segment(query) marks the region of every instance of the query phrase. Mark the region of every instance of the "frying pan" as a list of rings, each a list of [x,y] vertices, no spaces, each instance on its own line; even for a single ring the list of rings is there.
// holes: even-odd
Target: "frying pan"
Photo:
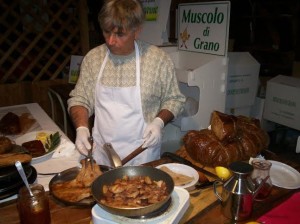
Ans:
[[[93,197],[86,198],[78,202],[74,202],[68,201],[55,195],[55,194],[53,191],[53,186],[54,184],[63,182],[70,181],[76,178],[79,173],[81,169],[82,168],[77,167],[73,167],[65,170],[57,174],[50,180],[49,185],[49,189],[50,193],[53,197],[53,198],[62,203],[66,205],[75,206],[92,206],[96,203]],[[100,169],[102,172],[106,172],[112,168],[107,166],[101,165],[99,165]]]
[[[138,217],[146,215],[157,210],[163,206],[169,200],[174,189],[174,183],[172,178],[166,173],[157,168],[144,166],[126,166],[122,167],[118,167],[103,174],[96,179],[93,183],[91,187],[92,195],[98,205],[106,211],[110,213],[122,216],[131,217]],[[106,205],[100,202],[103,197],[104,197],[103,192],[103,186],[112,184],[116,179],[121,179],[125,176],[131,177],[140,176],[149,176],[153,180],[157,181],[162,180],[166,183],[168,195],[165,199],[157,203],[146,206],[144,206],[133,208],[117,208]]]

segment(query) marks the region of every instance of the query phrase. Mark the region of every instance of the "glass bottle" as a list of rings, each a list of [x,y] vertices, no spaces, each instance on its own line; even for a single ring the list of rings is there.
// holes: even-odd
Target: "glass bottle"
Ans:
[[[34,195],[30,195],[28,190],[25,186],[20,189],[19,191],[17,205],[19,211],[20,223],[23,224],[50,224],[51,222],[51,218],[49,206],[49,200],[47,195],[42,185],[38,184],[31,184],[30,187],[33,194]]]
[[[254,169],[251,175],[251,177],[256,187],[257,188],[265,178],[268,178],[259,191],[256,196],[254,200],[261,201],[267,198],[271,192],[273,184],[272,183],[270,176],[270,169],[272,165],[272,164],[270,161],[261,159],[253,159],[251,163]]]

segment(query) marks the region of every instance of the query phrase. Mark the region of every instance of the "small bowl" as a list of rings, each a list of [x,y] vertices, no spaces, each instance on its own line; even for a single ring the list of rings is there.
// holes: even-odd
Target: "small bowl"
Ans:
[[[174,185],[181,188],[183,188],[189,191],[194,189],[195,184],[197,183],[199,179],[199,175],[197,171],[193,168],[187,165],[182,164],[178,163],[165,163],[167,164],[163,164],[156,167],[157,168],[159,169],[164,166],[168,168],[172,171],[176,173],[185,175],[194,178],[192,181],[184,185],[179,185],[181,186]]]

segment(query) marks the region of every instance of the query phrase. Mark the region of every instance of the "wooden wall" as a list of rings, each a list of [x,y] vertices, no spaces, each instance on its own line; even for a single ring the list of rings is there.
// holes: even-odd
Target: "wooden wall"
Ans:
[[[71,55],[82,55],[86,53],[89,47],[88,36],[88,22],[87,20],[88,12],[86,0],[66,0],[62,1],[50,0],[45,1],[35,0],[2,0],[0,3],[0,30],[1,34],[0,39],[0,106],[6,106],[26,103],[37,102],[50,114],[50,105],[47,93],[48,87],[56,84],[67,83]]]
[[[7,84],[0,84],[0,107],[7,106],[22,104],[27,103],[32,103],[34,102],[39,103],[42,108],[47,112],[50,117],[51,115],[51,107],[50,102],[48,96],[48,88],[55,85],[64,84],[68,81],[61,79],[55,80],[49,80],[33,82],[22,82]]]

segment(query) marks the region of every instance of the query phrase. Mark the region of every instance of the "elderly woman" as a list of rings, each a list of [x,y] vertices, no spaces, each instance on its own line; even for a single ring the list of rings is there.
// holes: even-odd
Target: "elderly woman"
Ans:
[[[91,146],[88,140],[90,133],[88,127],[88,120],[91,115],[95,115],[93,130],[94,145],[93,156],[98,164],[111,165],[103,148],[103,143],[111,143],[114,148],[122,159],[132,152],[133,150],[141,145],[147,149],[125,165],[138,165],[160,158],[160,153],[162,130],[165,125],[179,115],[183,109],[185,97],[180,93],[173,63],[166,52],[157,47],[141,41],[137,39],[145,19],[145,15],[141,3],[137,0],[106,0],[99,14],[99,22],[105,39],[105,43],[93,49],[84,57],[78,81],[68,100],[68,110],[77,132],[75,144],[81,153],[86,155]]]

